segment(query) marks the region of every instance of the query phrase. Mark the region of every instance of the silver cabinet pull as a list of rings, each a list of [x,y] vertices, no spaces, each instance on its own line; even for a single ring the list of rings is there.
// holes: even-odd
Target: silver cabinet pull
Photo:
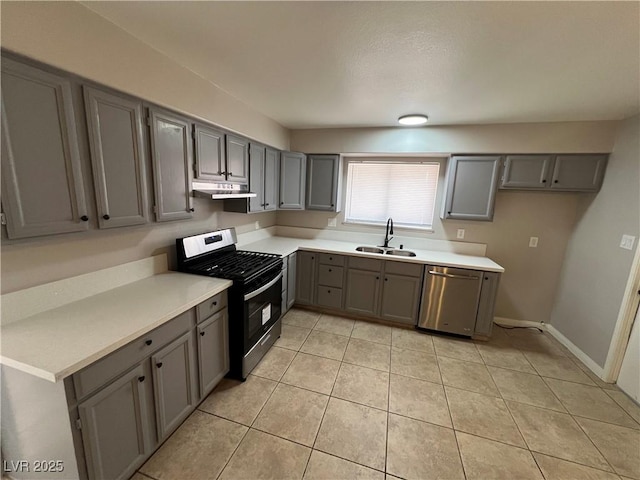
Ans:
[[[432,275],[445,277],[448,278],[464,279],[469,280],[476,280],[480,278],[477,276],[465,275],[461,275],[451,274],[434,271],[429,271],[428,273]]]

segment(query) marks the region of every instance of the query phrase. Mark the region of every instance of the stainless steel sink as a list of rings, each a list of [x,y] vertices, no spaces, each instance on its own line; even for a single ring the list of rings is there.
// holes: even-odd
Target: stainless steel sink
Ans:
[[[364,246],[360,246],[356,248],[356,251],[358,251],[367,253],[371,253],[384,254],[384,250],[380,248],[376,247]]]
[[[395,250],[387,250],[385,254],[392,255],[408,257],[415,257],[416,255],[414,252],[407,250],[393,249]]]

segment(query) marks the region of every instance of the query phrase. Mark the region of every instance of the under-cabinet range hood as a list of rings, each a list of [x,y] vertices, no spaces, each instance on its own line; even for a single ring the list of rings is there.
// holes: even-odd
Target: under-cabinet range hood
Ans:
[[[249,192],[246,184],[214,183],[193,182],[192,186],[193,190],[193,195],[196,197],[212,199],[224,199],[247,198],[256,197],[258,194]]]

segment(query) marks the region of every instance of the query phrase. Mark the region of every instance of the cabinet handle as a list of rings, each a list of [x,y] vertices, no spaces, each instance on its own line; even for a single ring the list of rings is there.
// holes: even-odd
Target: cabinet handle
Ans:
[[[228,176],[233,176],[233,173],[232,172],[228,172]]]
[[[448,211],[447,214],[450,215],[451,213],[451,211]]]
[[[163,364],[164,363],[160,362],[156,364],[157,368],[161,368]]]
[[[204,336],[206,332],[205,331],[201,331],[200,334],[200,336]]]
[[[219,173],[222,175],[225,175],[226,177],[227,173],[225,170],[224,172]]]
[[[558,183],[558,180],[554,180],[554,183]]]
[[[284,205],[284,202],[282,201],[281,200],[280,205]]]
[[[489,277],[487,276],[483,278],[486,280],[489,280]]]
[[[270,204],[269,203],[265,203],[264,206],[269,206]]]
[[[191,212],[194,212],[196,210],[193,208],[189,208],[190,213]]]
[[[90,220],[89,219],[87,215],[84,215],[80,217],[81,220],[86,222],[86,221]]]
[[[328,269],[328,272],[332,272],[332,269]]]
[[[213,301],[211,305],[213,307],[217,305],[217,301]]]
[[[331,206],[332,207],[336,206],[332,203]]]
[[[105,220],[109,220],[110,218],[110,216],[108,214],[104,214],[106,215],[103,215],[103,219]]]
[[[546,183],[547,181],[548,180],[544,179],[543,178],[542,183]]]
[[[140,376],[139,378],[138,376],[138,381],[140,382],[144,382],[145,378],[145,376]]]
[[[331,293],[331,290],[327,290],[328,293]]]
[[[385,278],[384,280],[385,282],[388,281],[388,278]]]
[[[379,276],[376,276],[376,280],[379,280]]]
[[[152,344],[152,339],[148,339],[150,340],[146,340],[145,343],[148,347],[149,346]]]

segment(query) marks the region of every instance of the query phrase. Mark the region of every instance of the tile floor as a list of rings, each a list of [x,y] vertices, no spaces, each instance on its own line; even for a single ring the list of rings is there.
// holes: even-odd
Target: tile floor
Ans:
[[[294,309],[283,318],[283,335],[244,383],[224,380],[132,479],[136,480],[161,479],[435,479],[640,479],[640,409],[614,386],[603,383],[549,335],[532,330],[495,328],[490,342],[473,342]]]

